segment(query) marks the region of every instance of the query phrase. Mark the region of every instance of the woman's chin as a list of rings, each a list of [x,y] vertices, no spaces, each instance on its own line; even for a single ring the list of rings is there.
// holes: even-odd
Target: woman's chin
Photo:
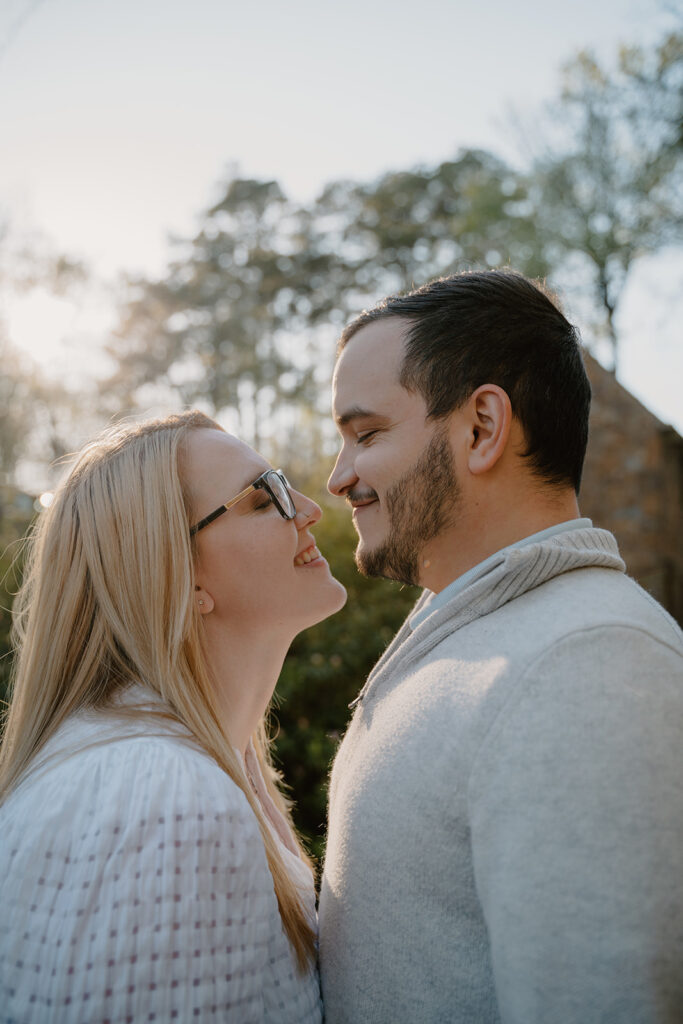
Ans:
[[[344,586],[335,578],[331,578],[329,589],[324,598],[320,600],[307,627],[315,625],[338,612],[343,608],[346,603],[347,597],[347,592]]]
[[[333,613],[339,611],[345,606],[347,599],[347,592],[345,587],[337,580],[333,578],[333,580],[338,590],[338,600],[335,606]]]

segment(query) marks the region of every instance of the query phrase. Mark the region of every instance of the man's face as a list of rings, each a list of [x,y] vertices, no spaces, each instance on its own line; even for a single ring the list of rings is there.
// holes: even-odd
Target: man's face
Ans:
[[[458,489],[452,454],[446,428],[427,419],[427,407],[421,395],[407,391],[398,383],[404,352],[405,320],[389,317],[367,325],[351,338],[342,352],[335,368],[333,411],[343,443],[327,486],[333,494],[344,496],[353,508],[353,521],[359,536],[355,562],[365,575],[382,576],[408,583],[426,582],[422,559],[428,544],[432,555],[433,543],[451,522],[458,505]]]

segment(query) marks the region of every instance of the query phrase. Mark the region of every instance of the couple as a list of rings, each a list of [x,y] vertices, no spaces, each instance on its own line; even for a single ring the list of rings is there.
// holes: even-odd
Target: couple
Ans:
[[[424,594],[361,690],[331,774],[329,835],[320,900],[320,962],[325,1018],[330,1024],[673,1022],[683,1014],[683,785],[683,661],[680,629],[626,574],[613,537],[579,516],[576,498],[586,443],[590,392],[575,331],[539,286],[509,271],[447,277],[360,315],[342,334],[334,381],[334,412],[342,444],[328,487],[353,507],[360,571],[424,586]],[[321,1021],[313,876],[270,759],[263,721],[288,646],[298,632],[340,609],[346,597],[313,540],[320,509],[254,451],[198,412],[115,431],[85,449],[38,526],[16,610],[17,671],[0,764],[0,1020],[4,1022],[217,1021],[298,1024]]]

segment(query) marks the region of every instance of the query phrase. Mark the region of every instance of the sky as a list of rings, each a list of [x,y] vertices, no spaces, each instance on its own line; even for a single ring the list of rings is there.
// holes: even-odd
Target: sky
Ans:
[[[277,179],[294,199],[311,200],[328,181],[339,178],[370,179],[384,171],[448,160],[462,147],[485,147],[514,162],[524,158],[515,124],[520,119],[531,127],[558,89],[560,67],[582,47],[609,61],[620,43],[654,43],[671,23],[665,0],[525,0],[479,4],[457,0],[424,0],[409,7],[394,0],[349,0],[335,4],[309,0],[262,0],[257,4],[217,0],[4,0],[0,4],[0,211],[16,234],[38,232],[55,248],[84,261],[91,270],[90,284],[59,300],[43,291],[0,295],[0,311],[14,343],[37,358],[49,372],[74,375],[98,372],[98,349],[114,322],[114,283],[120,273],[162,274],[169,252],[168,235],[190,236],[231,167],[243,174]],[[683,347],[678,326],[683,318],[683,257],[671,251],[637,266],[620,311],[621,380],[655,412],[683,432],[683,412],[675,380],[683,379]]]

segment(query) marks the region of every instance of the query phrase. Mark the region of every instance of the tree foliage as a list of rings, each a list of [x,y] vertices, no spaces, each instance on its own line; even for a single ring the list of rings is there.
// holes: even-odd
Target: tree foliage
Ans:
[[[24,547],[22,540],[31,522],[34,512],[32,499],[10,485],[0,483],[0,714],[3,709],[3,702],[7,700],[11,670],[10,632],[11,628],[11,607],[21,580],[21,570]]]
[[[262,424],[280,416],[284,406],[315,406],[322,379],[329,379],[333,353],[332,329],[383,293],[404,289],[460,267],[510,263],[533,275],[546,272],[534,225],[529,213],[526,182],[499,159],[483,151],[465,151],[455,160],[433,167],[388,174],[370,183],[336,182],[325,188],[316,202],[305,208],[291,203],[276,183],[234,178],[227,183],[222,198],[206,212],[199,235],[185,245],[163,280],[135,281],[116,341],[109,347],[118,369],[106,385],[107,392],[129,405],[146,385],[174,387],[183,403],[199,404],[219,415],[229,408],[237,413],[238,430],[258,447],[262,439]]]
[[[61,472],[61,462],[67,454],[73,450],[77,439],[81,440],[87,427],[91,433],[102,424],[92,402],[84,402],[83,395],[66,384],[45,375],[36,363],[11,344],[4,334],[0,324],[0,362],[2,369],[0,376],[0,484],[10,484],[15,480],[17,466],[22,461],[39,465],[42,476],[58,476]]]
[[[336,181],[326,186],[313,204],[295,205],[276,182],[233,177],[223,186],[221,198],[205,214],[200,232],[192,241],[177,243],[178,255],[164,279],[135,281],[116,342],[110,349],[118,368],[105,390],[128,406],[148,384],[173,388],[183,403],[199,403],[218,415],[231,408],[244,435],[258,445],[264,424],[286,405],[315,405],[320,382],[330,371],[333,330],[379,297],[464,268],[510,265],[534,278],[548,276],[557,283],[579,282],[592,293],[595,333],[609,339],[616,359],[615,313],[634,260],[680,239],[683,222],[681,164],[683,129],[683,35],[674,31],[653,48],[623,48],[614,70],[606,70],[588,53],[581,53],[565,68],[562,92],[553,114],[554,132],[546,131],[542,148],[524,174],[486,150],[465,150],[438,165],[390,172],[370,182]]]
[[[34,379],[34,371],[0,332],[0,361],[2,365],[2,373],[0,377],[0,482],[8,482],[20,457],[25,451],[30,422],[30,399],[33,391]]]
[[[76,414],[83,416],[82,396],[76,396],[67,386],[47,377],[33,359],[22,353],[13,345],[5,323],[0,319],[0,484],[12,482],[17,465],[21,459],[35,459],[44,465],[65,454],[74,435],[73,424]],[[55,250],[39,233],[28,234],[15,231],[8,218],[0,212],[0,309],[7,295],[28,293],[37,288],[44,288],[54,295],[64,295],[87,279],[84,265]]]
[[[413,287],[434,277],[475,266],[489,266],[511,263],[533,277],[546,271],[529,208],[526,179],[497,157],[483,150],[463,150],[456,159],[435,166],[389,173],[374,182],[353,185],[333,184],[324,191],[314,210],[314,218],[326,226],[330,221],[339,225],[331,236],[337,255],[347,270],[347,290],[357,294],[361,302],[374,301],[379,296]]]
[[[638,47],[622,48],[615,71],[605,70],[589,52],[580,53],[565,70],[563,92],[554,115],[560,138],[549,144],[532,169],[535,216],[547,260],[557,277],[567,280],[574,276],[583,286],[587,277],[597,315],[592,328],[610,342],[615,367],[617,359],[616,312],[632,265],[641,256],[682,240],[683,221],[683,33],[670,33],[653,51]]]
[[[311,404],[313,396],[311,363],[295,351],[288,355],[282,335],[295,321],[310,285],[296,272],[302,241],[299,219],[277,183],[234,178],[230,181],[221,200],[207,211],[200,233],[188,244],[162,281],[136,281],[115,345],[109,347],[118,369],[105,388],[131,406],[141,386],[162,384],[175,390],[184,404],[197,404],[217,416],[228,408],[236,412],[238,432],[258,447],[262,438],[261,424],[269,421],[276,406],[285,403]]]

